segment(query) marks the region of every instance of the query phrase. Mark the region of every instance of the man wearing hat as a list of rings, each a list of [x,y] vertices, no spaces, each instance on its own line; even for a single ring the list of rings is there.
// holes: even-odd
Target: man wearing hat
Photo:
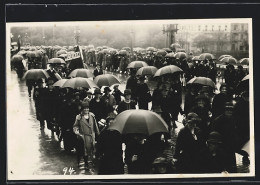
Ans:
[[[114,90],[112,94],[115,98],[116,102],[116,106],[117,105],[121,102],[121,96],[124,94],[119,90],[118,86],[119,88],[119,84],[115,84],[117,85],[114,85]]]
[[[97,122],[98,122],[102,119],[106,119],[107,115],[107,111],[105,102],[101,99],[102,94],[100,89],[95,89],[94,94],[94,98],[90,101],[89,106],[91,112],[95,115]]]
[[[83,100],[83,102],[88,102],[89,104],[92,98],[92,93],[89,89],[86,93],[87,95]]]
[[[135,109],[136,109],[136,102],[132,100],[131,101],[131,96],[132,94],[131,89],[125,89],[124,94],[125,99],[119,103],[118,108],[117,106],[117,110],[118,114],[119,114],[124,111],[126,110]]]
[[[111,90],[109,87],[105,87],[104,90],[104,95],[100,98],[105,102],[108,116],[112,114],[114,114],[114,110],[116,105],[116,101],[114,96],[110,94]]]
[[[141,76],[140,78],[139,76],[137,88],[138,89],[136,94],[138,103],[139,109],[143,109],[148,110],[148,104],[152,99],[148,85],[144,82],[145,80],[145,76]]]
[[[228,102],[225,104],[225,108],[224,113],[219,116],[211,123],[210,127],[210,131],[215,131],[219,133],[223,136],[223,148],[226,155],[226,159],[225,161],[228,167],[227,170],[230,173],[235,173],[236,171],[236,162],[235,151],[238,150],[238,138],[236,125],[235,120],[233,114],[233,102]]]
[[[126,89],[130,89],[132,94],[132,99],[135,100],[136,100],[137,88],[138,81],[135,75],[136,74],[136,70],[135,69],[131,69],[130,72],[130,76],[127,80],[126,85]]]
[[[45,88],[43,86],[43,79],[38,79],[40,80],[37,80],[36,84],[37,84],[35,88],[34,87],[34,91],[33,98],[35,103],[36,117],[39,122],[40,120],[40,126],[41,130],[44,129],[44,120],[41,113],[42,105],[43,102],[41,100],[44,95],[44,92]]]
[[[200,121],[200,117],[195,113],[194,112],[190,112],[184,120],[185,124],[184,128],[181,129],[177,137],[175,152],[174,158],[177,160],[176,164],[176,168],[177,172],[182,173],[197,173],[199,169],[198,159],[201,148],[203,148],[199,131],[196,127],[197,123]]]
[[[103,74],[103,70],[100,68],[100,64],[97,64],[97,65],[94,71],[93,72],[93,73],[95,77],[99,75],[102,75]]]
[[[52,80],[54,80],[54,83],[59,80],[57,76],[59,76],[59,74],[55,71],[54,66],[55,65],[51,64],[48,66],[51,68],[46,71],[49,75]]]

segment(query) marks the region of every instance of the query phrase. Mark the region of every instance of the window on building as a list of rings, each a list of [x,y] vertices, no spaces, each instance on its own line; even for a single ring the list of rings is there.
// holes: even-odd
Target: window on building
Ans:
[[[201,27],[199,24],[198,29],[199,32],[201,28]]]
[[[214,29],[214,25],[212,25],[212,32]]]
[[[237,30],[237,25],[234,25],[234,30]]]
[[[227,31],[227,25],[225,25],[225,31]]]
[[[244,31],[244,25],[241,25],[241,30]]]
[[[243,46],[240,46],[240,51],[241,51],[245,48]]]
[[[244,36],[245,35],[241,34],[241,40],[243,40]]]
[[[235,49],[235,44],[232,44],[232,46],[231,50],[234,51]]]

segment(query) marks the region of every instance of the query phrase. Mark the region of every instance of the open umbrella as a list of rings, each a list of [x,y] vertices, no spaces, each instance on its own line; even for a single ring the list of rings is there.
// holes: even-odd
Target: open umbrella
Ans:
[[[168,53],[164,50],[158,50],[156,53],[156,55],[159,55],[164,56]]]
[[[185,52],[187,51],[183,48],[178,48],[177,47],[176,52]]]
[[[236,94],[239,94],[244,91],[249,91],[249,75],[246,75],[239,83],[235,89]]]
[[[99,87],[106,86],[110,86],[114,84],[120,84],[120,83],[119,79],[115,76],[111,74],[103,74],[101,75],[97,75],[99,76],[95,77],[94,81],[97,86]]]
[[[131,51],[131,48],[129,47],[123,47],[122,50]]]
[[[11,60],[13,62],[22,61],[23,59],[24,58],[20,55],[14,55]]]
[[[87,78],[77,77],[75,78],[69,79],[63,84],[62,88],[69,87],[75,89],[81,87],[88,88],[92,88],[96,87],[97,89],[97,85],[91,80]]]
[[[134,61],[130,63],[129,63],[127,67],[128,69],[131,68],[138,68],[138,69],[145,66],[149,66],[148,65],[146,62],[142,61]]]
[[[112,124],[110,125],[108,129],[111,130],[116,130],[120,132],[122,134],[143,134],[148,136],[153,134],[156,133],[167,133],[168,131],[168,127],[164,120],[157,114],[154,112],[146,110],[128,110],[124,111],[118,115],[116,117]]]
[[[187,58],[187,54],[184,52],[178,52],[175,54],[175,58],[178,59],[186,59]]]
[[[49,64],[66,64],[64,60],[60,58],[53,58],[49,60],[48,63]]]
[[[147,47],[146,50],[149,51],[156,51],[157,49],[153,47]]]
[[[249,65],[249,58],[243,58],[239,60],[239,63],[242,65]]]
[[[170,48],[181,48],[180,44],[176,43],[174,43],[170,45]]]
[[[59,50],[56,54],[58,56],[60,56],[62,54],[67,54],[67,51],[63,50]]]
[[[173,53],[169,53],[165,55],[166,59],[167,57],[170,58],[175,58],[175,53],[171,52]]]
[[[225,57],[223,58],[219,61],[223,64],[229,64],[236,65],[237,64],[237,60],[235,58],[231,57]]]
[[[215,60],[215,59],[214,55],[213,55],[209,53],[204,53],[200,55],[199,58],[201,60]]]
[[[167,51],[165,52],[169,53],[173,51],[169,48],[162,48],[162,50]]]
[[[27,71],[26,72],[23,77],[24,79],[29,80],[36,80],[44,78],[46,79],[50,77],[49,75],[45,70],[41,69],[31,69]]]
[[[199,59],[200,61],[199,56],[195,56],[191,59],[194,61],[199,61]]]
[[[67,54],[61,54],[56,58],[60,58],[64,60],[64,62],[67,57]]]
[[[91,70],[87,69],[76,69],[72,71],[69,75],[69,77],[80,77],[87,78],[94,77],[94,76]]]
[[[64,84],[68,79],[61,79],[59,80],[53,84],[53,86],[60,87],[62,87]]]
[[[214,88],[216,87],[214,82],[209,78],[205,77],[195,77],[188,81],[188,84],[200,84],[205,86],[209,86],[213,88]]]
[[[119,53],[121,55],[127,55],[127,51],[125,50],[120,50]]]
[[[35,51],[35,56],[39,58],[43,56],[43,54],[40,50],[36,50],[38,51]]]
[[[155,77],[161,76],[167,74],[172,74],[178,72],[182,72],[184,71],[180,68],[174,65],[167,65],[169,66],[165,66],[157,70],[154,76]]]
[[[158,69],[156,67],[152,66],[144,66],[146,67],[142,67],[139,69],[138,70],[136,73],[136,75],[142,75],[140,76],[147,75],[154,75]]]
[[[227,57],[233,57],[230,55],[222,55],[218,58],[219,62],[222,58]]]

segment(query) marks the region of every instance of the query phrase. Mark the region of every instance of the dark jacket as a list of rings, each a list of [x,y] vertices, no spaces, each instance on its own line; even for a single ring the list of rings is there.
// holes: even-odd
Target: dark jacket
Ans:
[[[215,131],[221,134],[223,138],[223,148],[226,155],[225,163],[227,164],[227,171],[231,173],[232,172],[236,172],[236,163],[235,152],[237,148],[238,144],[238,139],[237,132],[234,119],[233,117],[228,117],[223,114],[222,114],[214,120],[210,126],[211,127],[210,131]]]
[[[131,89],[132,94],[132,98],[135,99],[137,95],[137,78],[134,76],[130,76],[127,80],[126,85],[126,89]]]
[[[103,74],[103,70],[101,69],[98,71],[96,68],[93,73],[95,77],[99,75],[102,75]]]
[[[96,120],[98,121],[102,119],[106,119],[107,115],[106,105],[104,101],[100,100],[98,103],[95,98],[91,100],[89,104],[90,112],[92,112],[95,116]]]
[[[99,158],[100,156],[100,161],[99,170],[98,174],[102,175],[117,174],[123,174],[124,172],[124,167],[122,153],[122,140],[121,135],[118,131],[112,130],[104,129],[100,134],[97,139],[97,151],[96,153]]]
[[[118,114],[119,114],[124,111],[126,110],[135,109],[136,108],[135,105],[136,107],[136,102],[131,100],[131,102],[129,103],[124,102],[126,101],[121,101],[118,106],[117,109]]]
[[[177,171],[181,173],[198,173],[199,171],[199,165],[198,163],[199,153],[203,146],[199,132],[195,128],[195,134],[197,138],[197,140],[195,140],[191,132],[187,126],[185,126],[185,127],[181,129],[177,137],[175,152],[174,156],[178,161],[176,165]]]

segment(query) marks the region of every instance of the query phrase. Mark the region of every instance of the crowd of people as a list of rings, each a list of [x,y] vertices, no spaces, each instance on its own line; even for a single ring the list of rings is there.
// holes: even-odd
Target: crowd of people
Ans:
[[[39,120],[41,129],[44,129],[46,121],[47,128],[58,135],[59,141],[63,141],[65,150],[69,152],[75,148],[77,152],[78,164],[83,157],[87,169],[93,170],[94,161],[98,158],[99,174],[120,174],[181,173],[217,173],[226,172],[233,173],[237,172],[235,153],[243,154],[243,163],[249,163],[249,157],[247,153],[241,150],[244,144],[249,141],[249,87],[236,89],[246,74],[241,65],[237,69],[232,65],[227,65],[224,74],[225,83],[221,83],[218,95],[214,88],[206,85],[182,83],[181,79],[189,80],[194,77],[200,76],[209,78],[216,83],[218,69],[214,60],[193,61],[191,56],[187,55],[187,58],[169,58],[164,55],[158,55],[153,51],[142,53],[137,52],[133,55],[122,54],[103,49],[98,52],[92,48],[83,52],[86,65],[95,67],[94,74],[95,78],[106,70],[110,71],[129,72],[125,91],[121,92],[116,84],[112,89],[106,86],[103,92],[97,88],[93,93],[90,89],[82,88],[78,89],[54,87],[53,84],[59,80],[58,76],[66,79],[72,70],[65,65],[51,65],[47,71],[50,77],[46,80],[40,79],[36,81],[27,81],[29,97],[33,88],[33,96],[37,118]],[[168,133],[158,133],[148,136],[137,134],[122,135],[117,131],[108,129],[117,115],[126,110],[135,109],[143,109],[148,110],[151,103],[151,110],[161,116],[168,126]],[[153,65],[160,68],[169,64],[178,66],[185,72],[166,75],[155,80],[157,84],[156,88],[151,91],[145,76],[136,76],[136,69],[127,70],[127,66],[130,62],[138,60],[146,61],[148,65]],[[55,53],[50,54],[48,49],[43,49],[39,57],[30,57],[26,52],[22,54],[26,60],[27,66],[22,65],[27,69],[47,68],[48,57],[54,57]],[[184,117],[182,123],[183,127],[178,133],[176,123],[180,114]],[[18,77],[21,77],[19,63],[13,66],[18,72]],[[122,151],[122,143],[127,147]]]

